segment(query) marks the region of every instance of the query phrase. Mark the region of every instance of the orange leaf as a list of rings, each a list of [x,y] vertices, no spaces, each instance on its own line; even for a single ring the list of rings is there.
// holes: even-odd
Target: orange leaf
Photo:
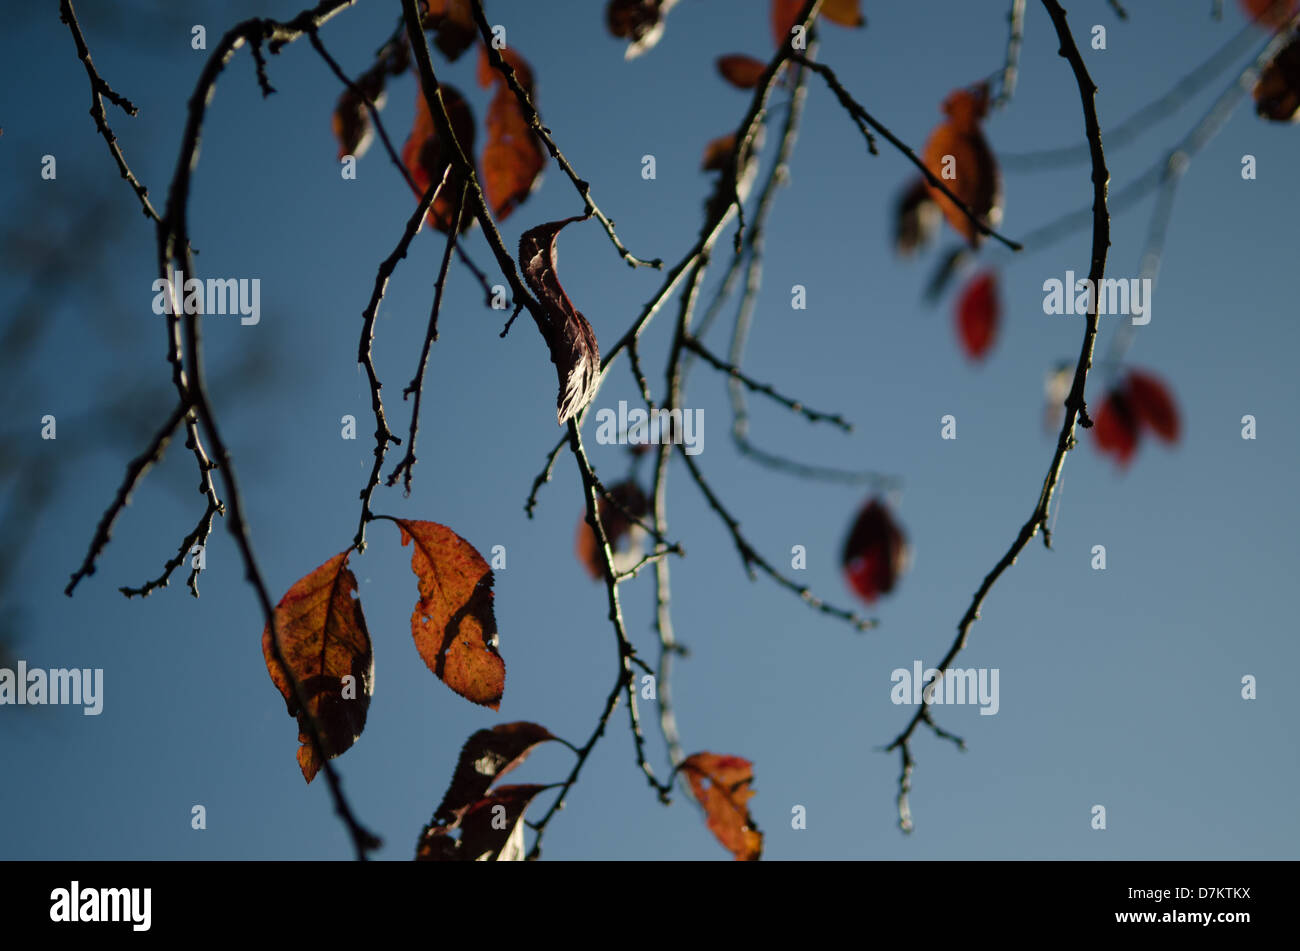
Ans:
[[[402,150],[402,161],[413,179],[418,197],[422,197],[431,184],[441,181],[452,158],[439,140],[429,107],[423,95],[417,92],[416,115],[410,134]],[[468,103],[454,87],[443,83],[440,90],[456,139],[467,156],[472,153],[475,136],[475,122]],[[445,233],[449,231],[456,202],[463,184],[463,175],[452,174],[428,212],[427,219],[432,226]],[[473,220],[467,202],[461,218],[460,230],[464,230]]]
[[[427,8],[423,22],[426,30],[435,31],[434,43],[449,61],[455,61],[472,45],[478,33],[472,14],[470,0],[426,0]]]
[[[960,343],[969,358],[980,361],[991,347],[996,337],[1000,316],[1000,305],[995,274],[991,271],[985,271],[971,280],[962,291],[958,299],[956,314]]]
[[[763,837],[750,816],[747,804],[754,794],[751,784],[753,780],[752,763],[740,757],[703,752],[694,754],[682,762],[679,768],[686,776],[694,796],[705,810],[708,827],[723,846],[739,860],[748,861],[757,860],[761,856]]]
[[[741,54],[730,54],[719,57],[716,62],[716,67],[725,80],[739,89],[750,89],[757,86],[768,65],[755,58]]]
[[[497,709],[504,690],[505,665],[497,650],[498,634],[493,609],[493,572],[475,548],[450,529],[436,522],[393,519],[401,530],[402,546],[413,543],[411,567],[418,579],[419,597],[412,615],[411,628],[418,651],[432,672],[456,693],[476,703]]]
[[[451,783],[434,816],[434,822],[445,825],[454,823],[470,805],[481,799],[493,782],[520,764],[537,744],[556,739],[548,730],[534,723],[522,721],[497,725],[490,729],[482,729],[471,735],[461,750]]]
[[[824,0],[820,15],[827,20],[842,26],[856,28],[865,26],[866,20],[860,10],[860,0]]]
[[[524,281],[539,299],[546,314],[545,326],[540,328],[548,345],[552,362],[556,365],[559,382],[557,401],[557,418],[560,425],[584,408],[594,396],[599,379],[600,361],[598,344],[590,324],[576,309],[559,283],[556,271],[556,242],[558,234],[568,223],[583,220],[588,216],[578,216],[541,225],[527,231],[520,237],[519,260]]]
[[[485,47],[480,47],[478,82],[485,87],[496,84],[496,91],[487,112],[487,140],[481,158],[486,197],[493,213],[499,221],[505,220],[516,207],[526,199],[538,182],[545,163],[545,154],[540,140],[530,127],[518,100],[501,73],[492,68]],[[507,64],[514,69],[516,78],[536,108],[536,100],[531,69],[522,57],[509,48],[499,51]]]
[[[1250,19],[1269,29],[1275,29],[1282,26],[1297,9],[1300,5],[1296,0],[1238,0],[1245,15]]]
[[[982,84],[971,90],[957,89],[944,101],[943,110],[949,118],[936,126],[925,146],[922,157],[926,168],[969,208],[980,219],[994,227],[1000,219],[1000,177],[996,161],[983,136],[979,124],[988,107],[987,85]],[[929,185],[930,195],[942,210],[950,225],[975,248],[983,237],[963,211],[939,189]]]
[[[310,783],[322,765],[309,737],[308,716],[315,716],[326,756],[331,759],[351,747],[364,728],[373,685],[373,653],[353,574],[345,565],[351,549],[335,556],[295,583],[278,603],[275,613],[282,657],[306,696],[308,711],[300,710],[287,672],[274,657],[271,625],[263,628],[262,647],[269,674],[286,702],[289,715],[298,717],[300,747],[296,756],[305,779]]]

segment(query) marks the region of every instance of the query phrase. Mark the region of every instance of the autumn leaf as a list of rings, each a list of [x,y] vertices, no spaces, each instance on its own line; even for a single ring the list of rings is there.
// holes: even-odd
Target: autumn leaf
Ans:
[[[752,787],[753,776],[752,763],[740,757],[702,752],[687,757],[678,768],[687,778],[694,797],[704,809],[708,826],[720,843],[732,853],[737,860],[750,861],[760,859],[764,839],[749,813],[747,804],[754,794]]]
[[[1275,55],[1263,69],[1253,89],[1257,115],[1272,121],[1283,122],[1300,122],[1300,35],[1298,35]]]
[[[903,257],[909,256],[932,240],[941,219],[941,212],[931,196],[927,182],[918,176],[902,193],[897,201],[895,213],[894,244],[896,252]]]
[[[528,196],[538,183],[546,161],[542,143],[529,125],[519,102],[503,75],[491,66],[485,47],[479,46],[478,83],[485,88],[495,85],[496,89],[487,113],[487,138],[481,158],[485,194],[492,211],[499,221],[505,220]],[[536,108],[536,98],[532,70],[522,56],[508,47],[499,51],[506,63],[514,70],[516,79]]]
[[[574,306],[560,284],[556,270],[556,242],[559,231],[571,222],[583,220],[589,216],[578,216],[541,225],[527,231],[520,237],[519,260],[524,280],[539,299],[545,314],[545,325],[541,329],[558,374],[557,419],[561,425],[582,410],[594,396],[599,379],[600,359],[598,344],[590,324]]]
[[[453,824],[466,808],[482,798],[492,784],[501,776],[522,763],[536,745],[556,738],[541,725],[520,721],[480,730],[471,735],[462,748],[451,782],[433,818],[435,824],[444,825]]]
[[[749,56],[741,54],[730,54],[719,57],[716,62],[716,67],[724,79],[732,85],[741,89],[750,89],[757,86],[768,64]]]
[[[606,25],[612,37],[629,39],[629,45],[625,52],[625,59],[630,61],[655,46],[663,34],[666,16],[679,0],[610,0],[606,8]]]
[[[1276,29],[1284,25],[1300,6],[1300,0],[1238,0],[1243,12],[1249,19],[1269,29]]]
[[[434,43],[447,59],[454,62],[472,45],[478,34],[473,18],[470,0],[425,0],[428,7],[423,19],[425,29],[435,33]]]
[[[350,155],[360,159],[368,149],[374,136],[370,113],[365,101],[368,97],[377,109],[382,109],[386,97],[384,88],[385,72],[381,63],[379,68],[370,70],[354,84],[356,91],[351,88],[345,88],[338,101],[332,117],[332,131],[339,144],[338,160]]]
[[[613,501],[602,496],[599,500],[598,515],[614,555],[614,571],[627,571],[640,560],[644,529],[629,517],[641,519],[649,512],[649,500],[643,490],[634,481],[628,480],[609,487],[609,494]],[[603,579],[605,571],[604,560],[598,537],[584,516],[578,524],[576,548],[579,559],[593,579]]]
[[[1140,425],[1155,432],[1163,441],[1173,443],[1178,441],[1180,434],[1180,421],[1177,409],[1169,390],[1162,381],[1143,371],[1131,370],[1126,378],[1126,389],[1129,403]]]
[[[412,178],[417,197],[422,197],[431,184],[441,181],[453,157],[440,142],[429,107],[423,95],[417,92],[416,115],[410,134],[402,150],[402,161]],[[475,137],[475,123],[470,107],[458,90],[444,82],[439,88],[456,138],[466,155],[472,154]],[[428,211],[427,219],[432,226],[445,233],[449,231],[457,200],[464,182],[464,176],[453,172]],[[461,215],[460,230],[464,230],[474,220],[467,203]]]
[[[774,42],[778,50],[787,42],[804,6],[804,0],[772,0],[770,19]],[[825,0],[821,8],[820,17],[837,25],[856,28],[866,26],[866,20],[860,10],[860,0]]]
[[[958,89],[951,93],[942,105],[948,118],[935,127],[923,150],[923,160],[926,168],[969,208],[976,216],[990,226],[996,226],[1000,218],[1000,176],[995,159],[981,132],[980,123],[988,108],[988,84],[981,84],[971,89]],[[936,187],[929,185],[931,196],[943,212],[950,225],[975,248],[983,237],[961,208]]]
[[[1118,389],[1108,394],[1095,416],[1092,429],[1097,446],[1101,452],[1113,454],[1122,469],[1130,463],[1138,445],[1138,423],[1127,398],[1122,390]]]
[[[416,861],[522,861],[524,857],[523,838],[525,810],[535,797],[551,787],[540,785],[508,785],[500,787],[467,807],[453,824],[426,827],[417,844]],[[459,839],[452,838],[451,833],[457,830],[461,833]]]
[[[419,597],[411,618],[411,629],[418,650],[428,667],[454,692],[474,702],[497,710],[504,690],[505,665],[497,650],[498,634],[493,608],[493,572],[477,550],[452,530],[436,522],[392,519],[400,527],[402,545],[412,544],[411,567],[418,580]]]
[[[1000,306],[995,272],[985,271],[972,279],[962,290],[957,300],[956,320],[960,343],[967,356],[974,360],[983,360],[995,340],[1000,318]]]
[[[346,565],[350,550],[340,553],[295,583],[276,606],[275,616],[282,658],[300,686],[307,702],[307,710],[300,710],[288,673],[276,660],[271,625],[263,628],[262,647],[269,674],[286,702],[289,715],[298,717],[300,746],[296,757],[306,781],[310,783],[322,765],[310,738],[308,717],[314,717],[321,735],[323,751],[328,759],[339,755],[351,747],[364,728],[373,685],[373,651],[352,572]]]
[[[905,536],[882,501],[873,497],[862,509],[850,531],[842,551],[841,566],[847,581],[854,592],[868,604],[874,603],[880,595],[891,592],[901,575],[905,572],[909,559],[909,547]]]

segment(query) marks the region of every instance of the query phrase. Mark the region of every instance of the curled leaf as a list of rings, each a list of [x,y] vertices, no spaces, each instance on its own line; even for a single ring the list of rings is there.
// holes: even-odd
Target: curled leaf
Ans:
[[[300,709],[287,671],[275,659],[271,625],[264,626],[262,648],[270,677],[285,700],[289,715],[298,718],[300,745],[296,757],[306,781],[310,783],[322,765],[309,736],[308,717],[315,717],[326,757],[333,758],[350,748],[363,730],[373,687],[373,652],[353,574],[346,565],[351,548],[335,556],[295,583],[275,608],[281,654],[305,696],[308,710]]]
[[[1275,55],[1263,69],[1253,89],[1257,115],[1272,121],[1283,122],[1300,122],[1300,34],[1298,34]]]
[[[471,805],[482,798],[492,784],[501,776],[522,763],[536,745],[556,738],[548,730],[534,723],[519,721],[480,730],[471,735],[462,748],[451,782],[433,818],[435,823],[443,825],[451,824]]]
[[[586,216],[579,216],[540,225],[525,232],[520,238],[519,259],[523,279],[538,298],[545,313],[545,325],[540,328],[548,346],[552,362],[556,365],[559,382],[557,401],[557,419],[561,425],[582,410],[594,396],[599,379],[600,359],[598,344],[590,324],[574,306],[560,284],[556,270],[556,242],[559,231],[574,221],[585,220]]]
[[[981,132],[980,121],[988,110],[988,84],[981,84],[970,89],[958,89],[951,93],[942,105],[948,118],[935,127],[923,150],[923,160],[926,168],[969,208],[980,220],[994,227],[1000,219],[1000,174],[994,157]],[[928,185],[932,198],[939,206],[950,225],[975,248],[983,236],[960,207],[933,185]]]
[[[693,795],[704,809],[708,826],[718,840],[737,860],[750,861],[760,859],[764,839],[750,815],[747,804],[754,794],[752,763],[737,756],[701,752],[688,757],[678,767],[688,780]]]
[[[918,176],[904,191],[898,199],[895,214],[894,245],[897,253],[904,257],[909,256],[932,240],[943,215],[932,197],[927,182]]]
[[[629,517],[641,519],[649,512],[649,500],[643,490],[634,481],[628,480],[609,487],[609,494],[613,501],[601,496],[597,511],[614,555],[614,571],[628,570],[640,560],[644,529]],[[597,535],[584,516],[578,524],[576,547],[578,557],[592,578],[598,580],[604,577],[604,561]]]
[[[959,337],[964,352],[973,360],[980,360],[984,358],[996,338],[1000,316],[1000,309],[995,272],[985,271],[972,279],[962,290],[957,300],[956,319]]]
[[[880,595],[891,592],[901,575],[905,572],[909,558],[908,544],[905,536],[884,504],[878,498],[872,498],[861,510],[846,540],[841,557],[841,567],[852,590],[868,604],[874,603]]]
[[[402,151],[402,160],[413,180],[417,197],[422,197],[430,185],[441,181],[453,157],[449,147],[440,142],[428,104],[423,95],[417,93],[416,116],[410,133]],[[456,138],[466,155],[472,154],[475,135],[475,123],[470,107],[458,90],[444,82],[439,88]],[[464,182],[464,176],[454,171],[429,210],[427,219],[432,226],[445,233],[450,230],[457,200]],[[459,230],[464,230],[474,220],[467,203],[462,212]]]
[[[485,195],[497,221],[503,221],[526,199],[538,183],[545,164],[545,155],[541,142],[530,126],[519,102],[503,75],[491,67],[485,47],[480,47],[478,81],[485,88],[495,84],[496,89],[487,112],[487,139],[481,157]],[[524,58],[508,47],[499,51],[506,63],[514,70],[516,79],[536,108],[536,96],[532,72]]]
[[[473,18],[470,0],[425,0],[427,7],[423,20],[425,29],[434,33],[434,43],[447,59],[454,62],[473,44],[478,34]]]
[[[630,61],[655,46],[663,34],[666,16],[678,0],[609,0],[606,9],[606,21],[608,30],[614,37],[628,39],[630,42],[624,58]]]
[[[369,148],[374,136],[369,110],[366,104],[367,97],[377,109],[382,109],[386,97],[384,87],[385,73],[381,63],[379,67],[370,71],[354,84],[356,91],[351,88],[345,88],[338,101],[332,117],[332,130],[339,145],[339,160],[349,155],[360,159]]]
[[[453,824],[426,827],[417,844],[416,860],[421,861],[522,861],[524,857],[523,838],[525,810],[534,798],[550,787],[539,785],[509,785],[501,787],[467,807]],[[450,834],[458,829],[460,834],[458,840]]]
[[[418,652],[432,672],[456,693],[475,703],[497,709],[504,690],[505,665],[498,652],[498,633],[493,607],[493,572],[477,550],[452,530],[436,522],[394,519],[400,528],[402,545],[412,544],[411,568],[417,577],[419,596],[410,622]]]
[[[741,54],[730,54],[719,57],[716,62],[716,67],[723,78],[732,85],[741,89],[750,89],[756,87],[767,67],[766,63],[752,57]]]

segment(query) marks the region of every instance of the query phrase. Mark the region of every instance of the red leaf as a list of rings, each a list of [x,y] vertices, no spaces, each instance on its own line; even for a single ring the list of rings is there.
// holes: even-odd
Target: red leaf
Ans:
[[[615,37],[628,39],[630,43],[625,53],[625,58],[630,61],[656,45],[663,33],[665,24],[664,18],[678,0],[610,0],[606,8],[606,21],[609,32]]]
[[[1282,26],[1296,11],[1300,4],[1297,0],[1238,0],[1244,14],[1250,19],[1269,29],[1275,29]]]
[[[558,373],[557,419],[560,425],[583,409],[594,396],[599,378],[600,360],[598,344],[590,324],[576,309],[559,283],[556,271],[556,242],[559,231],[574,221],[585,220],[586,216],[578,216],[541,225],[527,231],[520,237],[519,260],[524,280],[539,300],[546,313],[545,327],[540,327]]]
[[[732,54],[719,57],[716,62],[717,69],[724,79],[734,86],[741,89],[750,89],[756,87],[767,67],[766,63],[752,57],[741,54]]]
[[[1137,420],[1127,398],[1122,389],[1117,389],[1108,394],[1094,420],[1093,432],[1100,452],[1113,454],[1121,467],[1126,467],[1130,462],[1137,448],[1139,432]]]
[[[1269,120],[1281,122],[1294,122],[1300,120],[1300,35],[1280,50],[1263,69],[1253,89],[1253,95],[1258,115]]]
[[[987,353],[996,338],[1000,317],[1000,304],[995,273],[987,270],[973,278],[963,289],[958,299],[956,312],[957,326],[961,345],[967,356],[974,360],[981,360]]]
[[[892,591],[898,579],[906,569],[909,553],[906,537],[894,521],[888,510],[879,499],[873,498],[861,509],[842,550],[841,565],[849,584],[856,594],[869,604],[874,603],[880,595]]]
[[[538,182],[545,163],[545,155],[541,142],[530,126],[518,101],[502,74],[491,67],[485,47],[480,47],[478,79],[481,86],[487,87],[495,83],[496,89],[487,113],[487,139],[481,158],[486,199],[498,221],[503,221],[526,199]],[[499,51],[508,65],[514,69],[516,79],[536,108],[536,99],[531,69],[523,57],[507,47]]]
[[[402,545],[413,542],[411,566],[418,580],[419,596],[410,622],[417,649],[429,668],[454,692],[474,702],[497,710],[504,690],[505,665],[497,650],[498,634],[493,608],[493,572],[477,550],[449,528],[435,522],[394,519],[400,528]]]
[[[1126,383],[1126,392],[1129,406],[1139,425],[1152,429],[1163,441],[1173,443],[1178,441],[1180,433],[1180,421],[1177,408],[1165,383],[1150,375],[1136,370],[1130,370]]]
[[[431,183],[440,182],[452,158],[439,140],[429,107],[423,95],[417,93],[416,115],[411,132],[402,150],[402,161],[414,180],[416,196],[421,198]],[[456,139],[467,156],[472,154],[475,136],[474,116],[463,96],[453,87],[444,83],[439,87]],[[439,193],[428,213],[427,219],[432,226],[445,233],[449,231],[457,199],[464,181],[463,176],[454,172]],[[474,220],[467,203],[460,220],[460,230],[464,230]]]
[[[949,95],[942,106],[948,118],[935,127],[923,150],[923,160],[926,168],[969,208],[980,219],[994,227],[1000,219],[1000,176],[996,161],[981,132],[980,123],[988,108],[988,91],[985,83],[970,89],[958,89]],[[931,196],[942,210],[950,225],[975,248],[983,237],[963,211],[941,191],[930,185]]]
[[[639,485],[629,480],[617,484],[609,488],[609,494],[617,504],[612,504],[604,497],[599,498],[598,513],[610,545],[615,554],[614,567],[616,571],[628,571],[640,558],[643,529],[627,516],[642,518],[649,512],[649,500]],[[604,577],[604,561],[597,536],[584,516],[579,522],[576,545],[578,557],[592,578],[598,580]],[[626,537],[628,543],[621,552],[619,544]]]
[[[433,818],[435,823],[445,825],[455,823],[468,807],[483,797],[493,782],[520,764],[537,744],[556,739],[548,730],[534,723],[522,721],[497,725],[490,729],[482,729],[471,735],[462,748],[451,783]]]
[[[752,763],[740,757],[702,752],[689,757],[678,767],[686,776],[693,794],[705,811],[708,826],[720,843],[732,853],[737,860],[752,861],[760,858],[764,839],[749,813],[747,804],[754,794],[752,787],[753,776]]]
[[[523,816],[532,799],[551,787],[540,785],[506,785],[470,805],[454,825],[426,827],[417,846],[416,859],[422,861],[522,861],[524,857],[523,840]],[[450,832],[460,829],[460,839],[452,839]]]
[[[472,45],[478,34],[472,15],[470,0],[425,0],[428,9],[423,18],[425,30],[435,31],[434,43],[449,61],[455,61]]]
[[[896,205],[895,216],[894,243],[896,252],[905,257],[929,243],[932,239],[942,217],[940,210],[932,198],[927,182],[918,176],[900,196]]]
[[[310,740],[308,717],[315,716],[327,758],[334,758],[351,747],[364,728],[373,685],[373,658],[371,642],[356,590],[356,579],[346,565],[351,548],[335,556],[295,583],[278,603],[275,613],[282,657],[306,696],[308,711],[300,710],[288,674],[274,658],[272,627],[266,624],[262,637],[262,649],[270,676],[286,702],[289,715],[298,717],[300,745],[296,757],[306,781],[310,783],[322,765]],[[353,678],[349,685],[343,678]]]

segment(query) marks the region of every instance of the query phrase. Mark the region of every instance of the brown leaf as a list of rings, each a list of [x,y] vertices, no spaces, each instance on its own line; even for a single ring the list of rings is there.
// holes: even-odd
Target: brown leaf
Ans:
[[[345,564],[352,549],[340,553],[295,583],[277,605],[275,615],[279,631],[281,654],[307,699],[308,711],[300,710],[287,671],[275,660],[271,625],[263,628],[262,647],[269,674],[286,702],[289,715],[298,717],[300,747],[296,755],[305,780],[310,783],[322,765],[310,740],[308,716],[315,716],[326,756],[331,759],[351,747],[364,728],[373,685],[373,658],[371,642],[356,590],[356,579]],[[354,678],[348,685],[344,677]]]
[[[469,806],[458,820],[450,825],[426,827],[417,845],[416,861],[520,861],[524,859],[523,838],[523,816],[528,806],[536,796],[551,787],[540,785],[509,785],[501,787]],[[453,839],[450,833],[459,829],[460,839]]]
[[[757,86],[768,65],[753,57],[741,54],[730,54],[719,57],[716,62],[717,69],[724,79],[734,86],[741,89],[750,89]]]
[[[980,219],[994,227],[1000,219],[1000,176],[996,161],[983,136],[979,124],[988,109],[988,85],[982,84],[969,90],[959,89],[950,94],[942,106],[948,118],[934,129],[923,151],[923,160],[926,168],[969,208]],[[960,208],[939,189],[929,185],[931,196],[942,210],[950,225],[974,247],[978,246],[983,236]]]
[[[1263,69],[1253,89],[1257,115],[1272,121],[1283,122],[1300,122],[1300,35],[1282,48]]]
[[[356,92],[351,88],[345,88],[338,101],[332,117],[332,130],[339,143],[339,161],[349,154],[360,159],[369,148],[374,136],[369,110],[364,99],[368,97],[377,109],[382,109],[385,99],[384,81],[385,76],[382,63],[377,69],[372,69],[355,83]]]
[[[402,150],[402,160],[413,180],[417,197],[422,197],[431,184],[441,181],[452,158],[450,152],[440,142],[428,105],[423,95],[417,92],[416,114],[411,132]],[[444,82],[439,88],[456,138],[466,155],[472,154],[475,136],[475,123],[470,107],[458,90]],[[427,219],[432,226],[445,233],[449,231],[457,200],[464,182],[464,176],[453,172],[428,211]],[[460,227],[462,231],[474,220],[467,203],[461,215]]]
[[[740,757],[702,752],[689,757],[678,767],[686,776],[694,796],[705,810],[708,826],[715,836],[738,860],[751,861],[761,857],[763,837],[750,816],[747,804],[754,794],[751,784],[753,780],[752,763]]]
[[[485,47],[480,47],[478,81],[484,88],[496,83],[496,89],[487,114],[487,138],[481,158],[486,199],[499,222],[505,220],[518,205],[522,203],[536,186],[545,164],[545,155],[541,141],[530,127],[518,100],[501,73],[492,68]],[[507,64],[514,69],[516,78],[536,108],[536,98],[531,70],[523,57],[508,48],[499,51]]]
[[[559,282],[556,270],[556,242],[559,231],[568,224],[589,217],[584,215],[540,225],[525,232],[520,238],[519,261],[524,280],[539,300],[546,314],[545,326],[541,328],[558,375],[557,418],[560,425],[583,409],[594,396],[599,378],[600,364],[599,348],[591,325],[573,305]]]
[[[625,52],[625,59],[631,60],[655,46],[663,34],[666,15],[678,0],[610,0],[606,8],[606,21],[609,32],[615,37],[628,39],[630,44]]]
[[[418,580],[419,596],[410,622],[417,649],[429,668],[454,692],[474,702],[497,710],[504,690],[505,665],[497,650],[498,634],[493,608],[493,572],[477,550],[448,527],[434,522],[394,519],[401,530],[402,546],[413,543],[411,566]]]
[[[701,166],[701,171],[725,171],[731,159],[731,155],[735,147],[735,132],[710,140],[706,147]]]
[[[478,34],[472,15],[470,0],[426,0],[427,8],[423,21],[425,29],[435,32],[434,43],[449,61],[455,61],[472,45]]]
[[[451,782],[433,818],[434,824],[445,825],[454,824],[468,807],[482,798],[494,781],[520,764],[537,744],[556,739],[547,729],[534,723],[519,721],[480,730],[471,735],[462,748]]]
[[[599,498],[598,513],[610,545],[614,552],[614,567],[617,572],[630,569],[641,558],[641,546],[644,530],[627,516],[642,518],[649,512],[649,500],[642,489],[634,481],[628,480],[609,487],[609,494],[614,503],[603,497]],[[579,559],[593,579],[599,580],[604,577],[604,560],[597,535],[583,515],[578,527],[576,549]],[[628,543],[620,549],[620,544],[625,538]]]

